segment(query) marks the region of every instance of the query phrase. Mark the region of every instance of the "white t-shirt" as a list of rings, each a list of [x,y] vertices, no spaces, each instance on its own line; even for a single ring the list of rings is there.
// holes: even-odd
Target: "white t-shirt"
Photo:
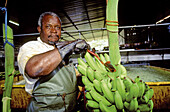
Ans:
[[[27,62],[32,56],[46,52],[50,50],[53,50],[54,48],[54,46],[49,45],[41,41],[40,36],[39,38],[38,36],[37,41],[30,41],[26,43],[22,46],[21,47],[19,51],[18,57],[17,58],[19,70],[22,75],[23,73],[23,76],[26,82],[25,86],[25,90],[30,94],[32,94],[32,92],[35,82],[39,79],[33,79],[28,76],[25,72],[25,67]]]

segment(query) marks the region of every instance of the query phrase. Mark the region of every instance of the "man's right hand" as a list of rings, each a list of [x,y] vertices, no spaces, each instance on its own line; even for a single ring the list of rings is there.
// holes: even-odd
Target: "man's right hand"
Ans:
[[[57,43],[57,48],[58,48],[62,58],[63,58],[68,54],[72,54],[72,52],[79,50],[79,51],[83,50],[81,51],[86,50],[88,49],[85,49],[89,46],[84,40],[80,39],[72,41],[65,41]]]
[[[79,38],[79,43],[78,41],[75,47],[74,52],[78,54],[84,52],[86,52],[87,49],[90,49],[90,45],[84,40],[80,40]]]
[[[70,43],[72,42],[70,41],[60,41],[56,43],[55,42],[55,47],[59,49],[60,49],[65,46],[69,44]]]

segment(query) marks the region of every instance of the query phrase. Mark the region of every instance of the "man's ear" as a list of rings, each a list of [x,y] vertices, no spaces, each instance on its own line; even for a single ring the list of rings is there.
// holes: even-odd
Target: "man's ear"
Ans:
[[[41,31],[41,27],[39,26],[38,25],[37,29],[40,34]]]

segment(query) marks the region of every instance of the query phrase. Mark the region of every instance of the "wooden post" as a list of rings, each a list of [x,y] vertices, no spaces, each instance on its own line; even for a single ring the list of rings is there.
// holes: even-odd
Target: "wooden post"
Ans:
[[[3,106],[3,112],[11,112],[10,104],[11,96],[12,89],[14,76],[15,69],[14,66],[14,48],[10,45],[7,43],[5,45],[5,85],[3,91],[3,100],[2,98]],[[12,43],[13,45],[13,32],[11,28],[7,26],[7,36],[8,42]],[[3,37],[4,43],[6,42],[5,37],[5,26],[3,23]]]

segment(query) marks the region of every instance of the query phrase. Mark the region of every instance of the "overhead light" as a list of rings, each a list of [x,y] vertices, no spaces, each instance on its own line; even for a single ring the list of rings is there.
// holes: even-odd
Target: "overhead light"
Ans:
[[[17,26],[19,26],[19,23],[15,22],[16,21],[9,20],[9,23],[13,24]]]
[[[134,35],[136,35],[135,31],[133,34]]]
[[[167,16],[160,20],[155,23],[157,24],[163,22],[164,20],[170,18],[170,15]]]

